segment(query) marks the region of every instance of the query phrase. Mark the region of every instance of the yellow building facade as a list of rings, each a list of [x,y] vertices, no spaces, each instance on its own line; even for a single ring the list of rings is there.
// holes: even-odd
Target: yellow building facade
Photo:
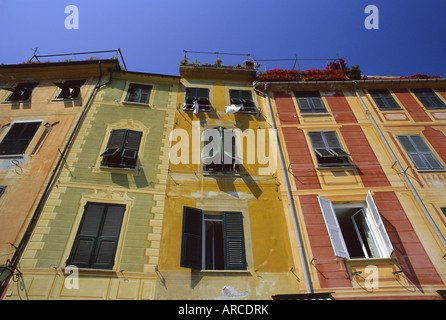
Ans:
[[[272,295],[279,293],[296,293],[300,291],[301,283],[290,244],[281,196],[279,190],[280,183],[277,175],[279,168],[276,150],[270,150],[270,144],[275,142],[264,100],[252,87],[256,71],[249,68],[228,68],[216,66],[185,66],[180,67],[180,84],[178,98],[178,110],[172,136],[170,159],[158,269],[159,280],[156,299],[271,299]],[[235,132],[242,134],[242,139],[229,138]]]

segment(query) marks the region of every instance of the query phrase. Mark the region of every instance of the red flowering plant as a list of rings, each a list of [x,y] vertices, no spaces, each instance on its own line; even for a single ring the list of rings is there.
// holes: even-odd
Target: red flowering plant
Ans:
[[[431,76],[423,74],[418,74],[414,75],[405,77],[400,77],[400,79],[427,79],[438,78],[442,78],[439,76]]]

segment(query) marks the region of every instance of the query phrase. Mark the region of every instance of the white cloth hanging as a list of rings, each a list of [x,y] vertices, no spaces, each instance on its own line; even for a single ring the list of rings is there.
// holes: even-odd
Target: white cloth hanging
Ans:
[[[225,106],[225,112],[228,114],[232,114],[237,112],[241,110],[244,110],[243,104],[240,104],[236,105],[232,104],[229,106]]]
[[[198,101],[194,101],[193,104],[192,108],[194,109],[193,113],[196,114],[198,114],[199,110],[199,106]]]

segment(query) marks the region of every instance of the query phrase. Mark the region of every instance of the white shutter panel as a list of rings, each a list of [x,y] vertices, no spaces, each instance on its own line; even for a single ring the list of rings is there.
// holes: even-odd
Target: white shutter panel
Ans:
[[[388,256],[389,258],[393,251],[393,247],[382,220],[379,212],[373,198],[371,193],[369,189],[366,199],[367,205],[370,211],[372,218],[373,219],[375,223],[382,241],[387,254],[387,258]]]
[[[349,259],[349,254],[345,243],[343,237],[341,230],[334,211],[333,206],[331,201],[320,197],[318,199],[331,241],[335,255],[342,258]]]

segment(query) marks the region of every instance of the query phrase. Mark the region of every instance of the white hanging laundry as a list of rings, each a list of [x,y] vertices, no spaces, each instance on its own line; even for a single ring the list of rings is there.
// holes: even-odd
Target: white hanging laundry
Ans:
[[[228,114],[232,114],[244,109],[243,104],[240,104],[236,105],[232,104],[229,106],[225,106],[225,112]]]
[[[199,106],[198,101],[194,101],[193,104],[192,108],[194,109],[193,113],[196,114],[198,114],[199,110]]]

